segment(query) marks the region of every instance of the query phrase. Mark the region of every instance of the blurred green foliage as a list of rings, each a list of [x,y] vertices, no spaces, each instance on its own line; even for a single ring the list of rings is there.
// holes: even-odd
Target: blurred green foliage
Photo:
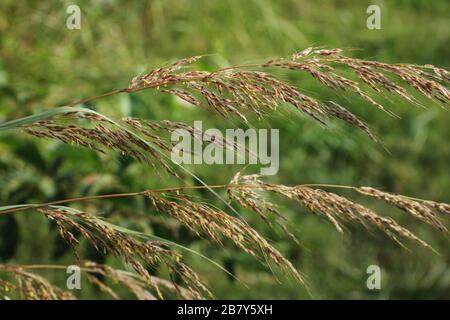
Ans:
[[[362,49],[351,53],[357,56],[390,62],[429,63],[448,68],[450,55],[450,3],[446,0],[349,1],[251,0],[242,1],[180,0],[126,1],[113,0],[91,1],[27,1],[1,0],[0,8],[0,121],[19,117],[124,86],[136,75],[178,58],[200,54],[210,54],[201,67],[211,69],[235,63],[253,62],[286,55],[312,45]],[[352,96],[339,93],[337,99],[369,123],[382,140],[386,150],[355,131],[338,125],[326,130],[299,116],[274,116],[269,125],[280,130],[281,172],[270,181],[293,185],[307,182],[371,186],[412,196],[450,202],[450,139],[449,112],[428,102],[425,110],[396,100],[386,102],[402,119],[392,118]],[[409,217],[372,201],[367,203],[394,217],[429,242],[440,252],[440,256],[411,244],[409,252],[379,234],[370,235],[356,227],[342,237],[325,220],[287,203],[282,208],[301,243],[300,247],[265,226],[249,213],[245,216],[283,252],[306,277],[313,298],[450,298],[450,236],[439,234]],[[116,154],[99,155],[83,149],[34,138],[12,131],[0,135],[0,201],[1,205],[41,202],[78,196],[131,191],[196,183],[189,178],[181,182],[162,174],[162,178],[146,166]],[[275,276],[265,267],[231,246],[217,247],[192,235],[169,218],[155,213],[142,198],[83,203],[84,209],[104,215],[116,223],[167,238],[197,250],[225,266],[248,284],[248,289],[201,258],[187,255],[187,259],[209,284],[218,298],[311,298],[305,289],[280,275]],[[0,218],[0,263],[72,263],[74,258],[70,250],[58,236],[54,226],[42,217],[30,212]],[[227,127],[223,120],[207,112],[185,107],[172,97],[152,91],[145,91],[132,95],[120,95],[104,99],[88,105],[108,115],[191,121],[199,118],[216,127]],[[239,166],[190,166],[191,170],[210,184],[228,182]],[[314,96],[324,98],[337,95],[320,87],[307,75],[285,73],[286,77]],[[373,263],[382,268],[382,291],[369,291],[366,287],[366,267]],[[67,5],[77,3],[82,9],[81,30],[68,30],[65,26]],[[369,4],[380,4],[382,12],[382,30],[366,29],[366,9]],[[84,257],[121,265],[85,246]],[[82,290],[82,297],[105,298],[104,294],[94,289]],[[55,281],[64,281],[65,273],[61,271],[48,274]],[[210,202],[221,205],[215,198],[205,192],[196,192]]]

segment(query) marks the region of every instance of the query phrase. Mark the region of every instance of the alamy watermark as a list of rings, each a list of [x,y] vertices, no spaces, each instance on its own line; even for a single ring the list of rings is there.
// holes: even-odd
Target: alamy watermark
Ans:
[[[381,288],[381,270],[379,266],[377,265],[369,265],[367,268],[366,273],[370,275],[369,276],[366,281],[366,285],[369,290],[380,290]]]
[[[81,29],[81,11],[79,6],[77,5],[72,4],[67,7],[66,12],[68,16],[66,20],[66,25],[67,29],[72,30],[77,29],[77,30]]]
[[[372,30],[377,29],[377,30],[381,29],[381,10],[380,6],[376,5],[369,5],[366,10],[366,14],[370,14],[366,21],[366,25],[368,29]]]
[[[193,133],[186,129],[177,129],[172,132],[171,139],[172,143],[176,143],[171,152],[171,158],[174,163],[181,164],[261,164],[260,175],[273,175],[277,174],[279,167],[279,129],[254,129],[250,128],[244,131],[243,129],[226,129],[224,135],[219,129],[211,128],[203,131],[202,121],[194,121]]]
[[[69,276],[67,278],[66,283],[66,287],[70,290],[80,290],[81,288],[81,270],[79,266],[75,265],[69,265],[66,270],[66,272]]]

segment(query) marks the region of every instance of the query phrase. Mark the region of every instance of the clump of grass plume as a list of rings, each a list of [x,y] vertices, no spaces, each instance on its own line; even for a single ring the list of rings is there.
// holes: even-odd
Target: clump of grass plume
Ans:
[[[319,184],[305,184],[290,186],[265,182],[260,176],[236,174],[230,182],[219,185],[207,185],[185,169],[203,185],[174,187],[119,194],[96,195],[37,204],[10,205],[0,208],[0,216],[31,210],[37,211],[56,224],[62,238],[73,247],[76,260],[90,282],[115,299],[120,298],[111,287],[94,275],[99,275],[112,280],[127,288],[139,299],[163,298],[165,293],[186,299],[212,298],[212,293],[193,270],[183,262],[183,257],[168,242],[139,240],[135,233],[110,223],[92,214],[60,205],[86,201],[127,197],[144,197],[150,200],[155,210],[174,218],[196,235],[222,246],[226,238],[244,252],[287,271],[303,284],[301,272],[268,241],[253,228],[230,203],[237,204],[251,211],[272,228],[280,227],[293,241],[298,241],[288,227],[289,221],[276,205],[269,200],[269,194],[288,198],[310,212],[324,217],[340,232],[344,232],[346,223],[355,223],[368,230],[375,228],[403,246],[401,240],[409,240],[431,249],[430,245],[390,217],[380,214],[351,198],[338,194],[339,190],[352,191],[359,195],[382,201],[442,231],[448,230],[441,218],[450,213],[450,204],[407,197],[372,188]],[[450,80],[449,71],[431,65],[391,64],[348,57],[342,49],[327,49],[310,47],[285,58],[273,59],[262,63],[232,66],[210,71],[195,70],[194,65],[202,56],[186,58],[136,77],[124,88],[75,102],[63,107],[0,124],[0,130],[17,129],[38,138],[48,138],[90,149],[102,153],[113,150],[148,164],[158,170],[158,166],[179,178],[178,167],[172,168],[168,155],[173,147],[168,137],[174,129],[185,129],[198,139],[203,139],[204,133],[182,122],[127,118],[116,120],[91,110],[76,105],[115,94],[129,94],[151,89],[175,96],[195,106],[210,109],[227,119],[236,117],[248,124],[251,113],[260,119],[276,111],[280,105],[287,104],[325,126],[333,119],[341,120],[377,141],[376,137],[367,124],[344,106],[334,101],[322,101],[303,92],[300,88],[277,77],[276,71],[281,69],[309,74],[321,84],[335,91],[343,91],[355,94],[377,108],[391,115],[396,114],[377,101],[377,97],[386,94],[395,95],[414,105],[421,105],[415,95],[420,95],[444,105],[450,101],[450,93],[446,86]],[[31,266],[6,264],[0,266],[0,274],[11,274],[16,281],[0,280],[0,288],[3,292],[16,290],[23,299],[74,299],[74,295],[55,286],[42,276],[30,271],[34,269],[58,269],[62,266]],[[82,260],[77,248],[81,236],[99,250],[123,260],[134,272],[117,270],[108,266]],[[215,189],[227,190],[228,198],[227,209],[221,209],[195,199],[184,192],[195,189],[206,189],[217,195]],[[162,267],[168,271],[171,281],[151,275],[149,271]],[[232,144],[221,147],[240,149],[238,145]],[[350,70],[356,80],[346,76]]]

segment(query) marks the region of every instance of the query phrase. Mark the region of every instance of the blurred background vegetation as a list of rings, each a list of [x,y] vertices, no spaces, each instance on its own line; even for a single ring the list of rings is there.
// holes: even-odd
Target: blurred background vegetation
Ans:
[[[351,55],[388,62],[429,63],[448,68],[450,56],[450,2],[446,0],[347,1],[253,0],[240,1],[180,0],[125,1],[111,0],[87,1],[29,1],[1,0],[0,8],[0,122],[62,105],[67,102],[126,86],[133,76],[176,59],[201,54],[211,54],[199,67],[208,69],[284,56],[309,46],[359,48]],[[396,100],[385,103],[402,118],[395,120],[355,97],[339,94],[337,99],[370,124],[389,152],[356,131],[337,125],[329,129],[322,128],[300,116],[274,116],[269,125],[280,130],[280,172],[269,180],[284,184],[321,183],[371,186],[412,196],[450,203],[450,139],[449,112],[428,102],[425,110]],[[292,204],[283,203],[283,211],[290,219],[292,229],[301,242],[300,246],[271,230],[249,213],[245,216],[285,254],[306,277],[314,298],[370,299],[375,298],[450,298],[450,237],[434,230],[401,213],[372,201],[368,203],[382,213],[389,214],[421,236],[440,252],[440,256],[409,243],[407,251],[380,234],[371,235],[358,228],[353,228],[346,235],[340,235],[325,219],[312,215]],[[87,150],[12,132],[2,132],[0,139],[0,205],[41,202],[78,196],[133,191],[195,183],[191,177],[182,182],[157,174],[146,166],[116,154],[99,155]],[[305,289],[282,275],[275,276],[265,267],[229,244],[222,248],[195,237],[166,216],[153,213],[144,199],[123,199],[83,203],[85,210],[100,213],[120,225],[154,234],[180,243],[196,250],[225,266],[248,284],[246,288],[200,257],[186,255],[187,261],[205,278],[218,298],[254,298],[295,299],[311,297]],[[69,264],[75,261],[72,252],[58,236],[54,226],[41,216],[29,213],[0,217],[0,263]],[[195,119],[202,119],[212,127],[227,127],[223,120],[212,114],[187,107],[171,96],[148,90],[132,95],[117,95],[86,105],[111,116],[134,116],[142,118],[180,120],[190,123]],[[192,171],[210,184],[228,182],[240,166],[190,166]],[[308,75],[285,73],[286,77],[313,96],[325,99],[337,94],[322,88]],[[382,290],[369,291],[366,287],[366,267],[374,263],[382,268]],[[369,4],[379,4],[382,11],[382,30],[368,30],[366,9]],[[66,30],[67,6],[71,4],[78,4],[82,11],[81,30]],[[121,266],[118,262],[97,253],[94,249],[84,246],[84,257]],[[106,298],[98,289],[81,290],[81,296],[87,298]],[[47,273],[55,281],[65,281],[65,272]],[[196,194],[219,206],[219,202],[205,191]]]

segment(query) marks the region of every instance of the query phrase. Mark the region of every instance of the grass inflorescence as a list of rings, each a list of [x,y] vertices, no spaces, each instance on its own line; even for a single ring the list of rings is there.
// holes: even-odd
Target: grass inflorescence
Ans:
[[[156,212],[176,220],[197,236],[221,246],[227,241],[233,243],[239,249],[271,266],[276,266],[292,275],[299,283],[304,283],[301,271],[268,240],[250,225],[233,205],[237,205],[253,213],[272,228],[280,228],[293,241],[298,241],[289,227],[289,220],[270,195],[289,199],[305,210],[323,217],[340,232],[345,232],[347,224],[353,223],[361,226],[366,230],[377,229],[401,245],[406,239],[432,250],[429,244],[387,215],[382,215],[351,197],[340,194],[341,190],[351,191],[356,195],[382,201],[442,231],[447,231],[443,218],[450,213],[450,205],[443,203],[409,197],[365,186],[359,187],[319,184],[303,184],[292,186],[267,182],[257,175],[244,175],[237,173],[230,182],[219,185],[208,185],[189,171],[183,168],[203,185],[162,188],[119,194],[95,195],[35,204],[11,205],[0,208],[0,216],[33,210],[39,212],[56,225],[62,238],[73,248],[75,260],[85,273],[90,283],[117,300],[120,296],[100,278],[106,278],[125,287],[138,299],[152,299],[163,298],[167,295],[187,299],[197,299],[214,297],[198,274],[185,263],[176,243],[138,238],[138,233],[119,227],[93,214],[61,205],[85,201],[126,197],[146,197]],[[291,105],[301,113],[326,126],[331,119],[338,119],[360,130],[376,142],[376,137],[367,124],[344,106],[334,101],[322,101],[305,93],[301,89],[277,76],[277,70],[282,69],[309,74],[322,85],[336,92],[341,91],[355,94],[377,108],[391,115],[396,114],[376,100],[382,95],[393,94],[414,105],[421,105],[415,95],[421,95],[444,106],[450,101],[450,93],[446,86],[450,79],[448,71],[431,65],[391,64],[348,57],[342,49],[324,49],[311,47],[295,53],[291,57],[274,59],[261,63],[231,66],[210,71],[195,70],[195,64],[202,56],[186,58],[136,77],[124,88],[79,101],[38,114],[0,124],[0,130],[17,129],[38,138],[50,138],[67,144],[80,146],[103,154],[112,150],[150,165],[158,172],[160,167],[178,178],[177,167],[173,167],[168,155],[173,147],[169,137],[174,130],[184,129],[197,139],[204,139],[204,133],[185,123],[166,120],[127,118],[114,120],[106,115],[75,105],[116,94],[130,94],[150,89],[175,96],[197,107],[211,109],[228,120],[235,116],[247,124],[251,114],[261,119],[277,110],[283,104]],[[60,269],[61,266],[1,264],[0,274],[9,274],[13,280],[0,280],[0,291],[16,291],[19,297],[26,299],[74,299],[74,295],[53,285],[43,276],[35,273],[36,269]],[[109,266],[83,260],[79,251],[80,238],[84,238],[101,252],[112,255],[124,262],[132,271],[117,270]],[[196,189],[209,190],[225,204],[225,208],[219,208],[191,196],[186,191]],[[169,274],[169,280],[152,275],[159,269],[163,269]],[[228,202],[221,198],[216,189],[227,190]],[[221,147],[237,149],[242,147],[233,143]]]

